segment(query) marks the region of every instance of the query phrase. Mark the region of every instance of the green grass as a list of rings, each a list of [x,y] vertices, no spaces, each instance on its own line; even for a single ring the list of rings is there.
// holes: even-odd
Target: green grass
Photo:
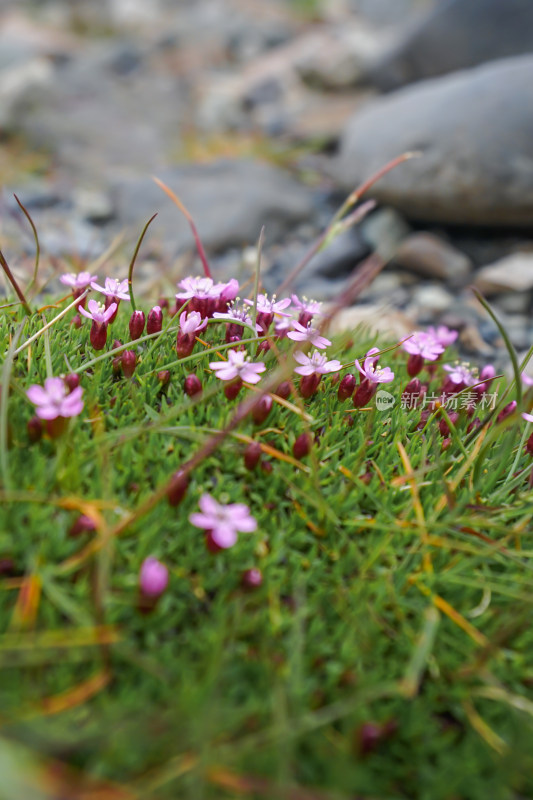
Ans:
[[[90,346],[88,320],[78,329],[71,324],[73,311],[39,334],[68,301],[25,318],[20,305],[3,309],[0,342],[3,364],[0,415],[0,558],[11,560],[0,580],[0,730],[1,798],[228,798],[502,800],[533,796],[533,687],[531,457],[524,450],[522,410],[530,410],[529,396],[506,421],[495,423],[495,413],[516,395],[516,387],[499,377],[492,386],[500,403],[485,426],[468,436],[464,411],[443,451],[438,410],[419,430],[420,409],[404,410],[398,401],[407,381],[406,354],[391,341],[380,362],[393,368],[396,380],[387,386],[398,402],[386,411],[339,402],[334,378],[325,376],[315,397],[303,401],[296,390],[288,407],[278,403],[260,427],[248,415],[235,425],[232,420],[255,395],[248,387],[231,403],[207,364],[225,353],[223,324],[210,324],[187,362],[175,359],[176,318],[165,317],[163,334],[128,345],[129,304],[122,302],[105,351],[96,355]],[[26,426],[34,410],[24,394],[30,384],[71,371],[79,373],[86,406],[62,437],[30,443]],[[256,533],[239,535],[237,546],[213,555],[207,551],[203,533],[187,520],[205,491],[221,502],[247,502],[259,525]],[[150,615],[138,610],[138,575],[141,562],[153,554],[170,568],[169,586]],[[327,354],[350,368],[376,341],[360,329],[334,341]],[[259,385],[275,389],[292,344],[285,338],[263,358],[268,368]],[[137,351],[138,365],[131,381],[113,373],[114,337]],[[193,459],[189,488],[180,506],[170,507],[165,490],[172,474]],[[264,444],[267,468],[245,469],[242,455],[250,438]],[[204,384],[204,398],[194,403],[183,392],[184,377],[194,369]],[[97,521],[97,531],[74,539],[68,531],[81,512]],[[295,462],[292,451],[295,439],[306,430],[316,437],[310,454]],[[261,569],[264,584],[253,592],[242,588],[242,573],[253,566]],[[163,390],[156,373],[168,367],[171,381]],[[429,388],[438,392],[444,374],[439,366]],[[249,340],[247,350],[254,358],[257,342]]]

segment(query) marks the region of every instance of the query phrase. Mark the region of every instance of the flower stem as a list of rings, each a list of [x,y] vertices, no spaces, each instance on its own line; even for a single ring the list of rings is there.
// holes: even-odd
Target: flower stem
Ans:
[[[25,312],[27,316],[32,316],[32,311],[24,295],[11,271],[1,250],[0,251],[0,263],[8,279],[20,300]]]

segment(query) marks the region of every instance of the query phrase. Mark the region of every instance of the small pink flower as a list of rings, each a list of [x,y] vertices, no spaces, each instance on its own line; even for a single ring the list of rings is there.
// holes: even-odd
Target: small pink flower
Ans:
[[[193,335],[202,330],[207,326],[208,320],[206,316],[202,321],[202,317],[200,313],[194,311],[189,313],[183,311],[180,316],[180,332],[185,335]]]
[[[313,300],[309,300],[304,297],[300,299],[296,294],[291,294],[291,300],[294,306],[300,310],[312,315],[322,315],[322,303]]]
[[[315,347],[319,349],[324,349],[331,345],[331,341],[321,335],[318,329],[312,328],[310,324],[305,327],[295,320],[292,323],[293,330],[288,332],[287,335],[291,340],[303,342],[310,342]]]
[[[129,300],[130,298],[127,278],[122,281],[111,278],[106,278],[105,283],[103,287],[98,284],[94,281],[91,282],[91,287],[96,290],[104,294],[106,297],[113,298],[114,301],[119,300]]]
[[[115,303],[112,304],[106,309],[103,304],[98,303],[95,299],[90,299],[88,302],[88,310],[80,307],[79,312],[89,319],[91,319],[94,323],[108,325],[115,312],[117,307]]]
[[[181,280],[177,285],[182,290],[176,294],[176,298],[186,300],[191,298],[208,299],[218,299],[226,285],[220,283],[215,285],[212,279],[207,277],[199,277],[189,276]]]
[[[83,389],[79,386],[70,392],[62,379],[57,377],[50,377],[45,380],[44,387],[36,384],[31,385],[26,393],[27,397],[36,407],[36,414],[40,419],[53,420],[59,417],[67,418],[76,416],[80,414],[84,405],[82,398]]]
[[[215,312],[212,317],[231,323],[240,324],[245,323],[253,328],[253,323],[252,319],[248,313],[248,310],[233,303],[226,312]],[[259,331],[261,330],[260,326],[256,324],[256,330]]]
[[[444,346],[431,335],[421,331],[415,331],[411,337],[402,343],[403,349],[411,355],[419,356],[430,361],[436,360],[444,351]]]
[[[452,330],[443,325],[441,325],[436,328],[430,325],[427,329],[427,333],[430,335],[445,348],[449,346],[455,342],[459,335],[458,331]]]
[[[217,377],[222,380],[227,381],[239,378],[248,383],[255,384],[260,381],[260,374],[267,369],[263,362],[254,363],[250,361],[245,352],[241,350],[228,350],[228,362],[212,362],[208,365],[216,372]]]
[[[533,423],[533,413],[529,413],[523,412],[521,416],[522,416],[522,418],[528,422]]]
[[[322,375],[332,372],[338,372],[341,368],[341,362],[337,360],[327,361],[326,355],[322,354],[315,350],[310,357],[299,350],[294,353],[294,358],[301,366],[295,368],[295,372],[303,376],[308,376],[314,374]]]
[[[139,585],[142,594],[148,597],[159,597],[165,590],[168,584],[169,576],[167,567],[154,557],[150,556],[145,559],[142,564],[139,575]]]
[[[290,298],[286,298],[277,302],[275,294],[270,300],[266,294],[258,294],[257,299],[257,310],[258,314],[288,316],[292,316],[284,311],[291,303]],[[253,300],[245,299],[244,303],[251,307],[255,306]]]
[[[465,386],[471,386],[477,383],[477,377],[473,373],[473,368],[471,368],[469,364],[465,363],[450,365],[447,364],[443,365],[443,369],[449,373],[449,379],[452,383],[457,385],[462,384]]]
[[[77,274],[73,273],[66,273],[60,276],[60,280],[64,285],[68,286],[74,290],[82,291],[92,284],[92,282],[98,279],[98,275],[93,275],[89,272],[81,272]]]
[[[210,494],[203,494],[199,501],[200,512],[193,513],[188,517],[191,523],[209,533],[211,539],[218,549],[224,549],[230,548],[237,542],[237,532],[249,533],[255,531],[257,527],[257,523],[255,519],[250,513],[248,506],[240,503],[223,505],[218,503]]]
[[[377,360],[368,354],[364,361],[363,366],[360,365],[359,361],[355,358],[355,366],[364,378],[372,384],[388,383],[394,380],[394,374],[389,367],[377,367],[375,363]]]

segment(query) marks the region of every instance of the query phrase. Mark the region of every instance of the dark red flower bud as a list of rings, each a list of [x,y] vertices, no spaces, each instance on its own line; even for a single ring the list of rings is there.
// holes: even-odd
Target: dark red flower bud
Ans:
[[[91,325],[90,334],[90,340],[92,347],[96,350],[101,350],[105,347],[107,339],[107,323],[100,323],[93,321]]]
[[[136,367],[137,359],[135,351],[131,350],[126,350],[122,353],[121,360],[121,365],[123,374],[125,378],[130,379],[133,375]]]
[[[129,321],[129,329],[131,340],[139,339],[142,335],[144,330],[146,318],[144,312],[140,310],[133,311]]]
[[[357,745],[359,753],[364,757],[367,756],[376,749],[382,739],[382,726],[373,722],[368,722],[361,725],[357,733]]]
[[[162,324],[163,320],[161,306],[154,306],[150,311],[148,315],[146,329],[148,334],[152,334],[160,332],[162,329]]]
[[[43,431],[43,425],[41,421],[37,416],[34,416],[28,420],[27,425],[27,429],[28,437],[31,443],[35,443],[39,441],[42,437]]]
[[[315,372],[310,375],[306,375],[301,378],[299,386],[300,393],[303,398],[308,398],[314,395],[316,392],[320,383],[322,376],[321,374]]]
[[[481,420],[477,417],[471,421],[468,426],[466,430],[467,434],[480,427],[481,425]]]
[[[444,451],[450,448],[450,447],[452,443],[452,439],[449,437],[445,437],[442,442],[442,450]]]
[[[267,352],[271,349],[271,345],[269,341],[268,340],[264,340],[264,341],[260,343],[257,349],[256,353],[256,357],[260,356],[262,354]]]
[[[353,399],[353,403],[356,408],[362,408],[369,402],[376,390],[377,386],[366,379],[364,379],[356,390]]]
[[[423,356],[411,354],[408,359],[407,366],[407,371],[410,377],[414,377],[421,372],[424,366],[424,360]]]
[[[112,349],[116,349],[122,346],[122,341],[116,338],[113,341],[112,345]]]
[[[191,355],[194,348],[195,342],[195,337],[193,334],[183,333],[180,330],[177,335],[176,346],[176,352],[179,358],[185,358]]]
[[[81,514],[71,526],[68,532],[68,536],[75,537],[85,533],[91,533],[97,530],[97,526],[93,519],[87,515]]]
[[[418,395],[421,393],[422,387],[421,381],[417,378],[412,378],[407,384],[405,388],[405,394],[414,395]]]
[[[236,342],[241,340],[244,332],[243,326],[236,323],[229,323],[226,327],[225,341],[228,343]]]
[[[450,432],[450,428],[446,419],[442,418],[439,423],[439,430],[442,436],[444,437],[448,436]],[[451,411],[448,415],[451,423],[455,426],[459,418],[459,413],[456,411]]]
[[[512,401],[504,407],[497,417],[497,423],[501,422],[511,415],[515,410],[517,406],[517,401]]]
[[[76,373],[70,373],[65,375],[63,379],[65,385],[70,393],[80,385],[80,376]]]
[[[270,395],[263,395],[252,409],[252,417],[256,425],[262,424],[268,417],[272,409],[273,402]]]
[[[533,456],[533,434],[531,434],[531,435],[528,439],[525,446],[525,449],[528,454]]]
[[[200,380],[195,373],[190,373],[186,378],[184,382],[184,391],[189,397],[193,397],[202,394],[202,384]]]
[[[262,451],[261,445],[258,442],[254,441],[248,444],[244,452],[244,462],[246,469],[251,471],[255,469],[261,457]]]
[[[295,458],[299,460],[306,456],[310,451],[312,444],[312,439],[310,434],[304,431],[295,441],[293,447],[293,454]]]
[[[8,576],[13,574],[15,570],[15,563],[13,559],[9,557],[2,557],[0,560],[0,576]]]
[[[170,505],[175,506],[179,505],[183,499],[187,491],[189,483],[188,473],[182,470],[178,470],[172,477],[167,492],[167,498]]]
[[[121,355],[117,355],[119,356],[115,356],[112,360],[112,370],[114,375],[116,376],[120,375],[122,371],[121,360]]]
[[[260,587],[263,581],[262,572],[257,568],[252,568],[247,570],[243,573],[241,581],[243,588],[248,590],[252,590]]]
[[[170,309],[169,308],[169,300],[165,297],[161,297],[158,302],[158,304],[162,311]]]
[[[339,385],[337,393],[339,401],[343,402],[352,396],[355,390],[356,384],[356,379],[354,375],[349,373],[344,376],[341,381]]]
[[[261,468],[265,473],[269,474],[273,472],[273,466],[272,462],[267,460],[263,460],[261,463]]]
[[[291,394],[291,384],[287,381],[283,381],[285,382],[280,383],[275,392],[276,395],[283,399],[288,399]]]
[[[115,310],[110,318],[109,317],[108,324],[113,323],[118,313],[118,308],[120,304],[120,298],[113,296],[105,296],[104,306],[106,310],[114,303],[117,304]]]
[[[76,329],[80,329],[82,325],[82,320],[80,315],[76,314],[72,319],[71,323]]]
[[[274,317],[274,313],[258,312],[256,322],[260,327],[264,335],[266,335],[273,321]]]
[[[163,387],[167,386],[170,381],[171,374],[169,370],[162,370],[157,373],[157,378]]]
[[[238,395],[242,387],[243,383],[241,378],[238,377],[225,384],[224,389],[224,393],[227,399],[231,400],[235,399]]]

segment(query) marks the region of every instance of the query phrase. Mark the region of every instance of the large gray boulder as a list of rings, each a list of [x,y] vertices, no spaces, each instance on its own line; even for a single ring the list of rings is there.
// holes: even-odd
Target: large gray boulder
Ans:
[[[388,91],[409,83],[477,65],[489,61],[533,52],[533,0],[441,0],[430,13],[410,27],[400,38],[398,42],[375,63],[368,73],[373,84],[384,90]]]
[[[371,194],[379,200],[397,208],[412,219],[478,225],[529,226],[533,225],[533,56],[524,56],[497,62],[422,83],[372,101],[353,117],[344,131],[335,168],[339,183],[348,190],[392,159],[405,151],[422,151],[422,156],[401,165],[377,183]]]

